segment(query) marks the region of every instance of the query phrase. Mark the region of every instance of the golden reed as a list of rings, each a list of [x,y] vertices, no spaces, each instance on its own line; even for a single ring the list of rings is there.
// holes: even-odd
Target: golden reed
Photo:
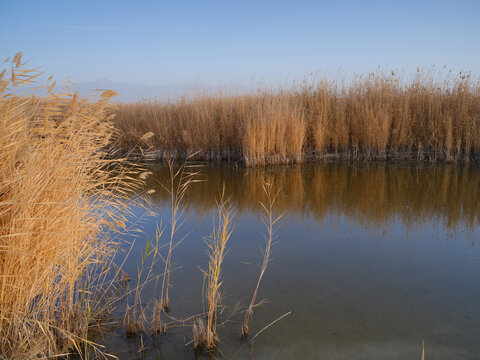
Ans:
[[[108,294],[114,293],[116,285],[107,280],[115,244],[105,236],[105,230],[123,226],[122,208],[124,203],[121,194],[136,186],[134,182],[123,182],[124,173],[120,170],[116,176],[106,169],[111,162],[104,159],[104,149],[110,141],[114,129],[105,108],[114,91],[105,91],[96,102],[78,99],[75,95],[61,95],[53,93],[54,83],[43,84],[37,83],[40,73],[22,62],[21,54],[16,54],[8,71],[0,72],[0,317],[0,358],[9,359],[49,358],[74,349],[81,353],[89,346],[95,349],[95,345],[87,340],[87,331],[109,308]],[[51,95],[40,100],[31,97],[31,88],[41,87]]]
[[[480,83],[469,74],[460,73],[455,76],[449,71],[419,70],[412,76],[402,76],[380,70],[365,76],[358,76],[348,82],[340,79],[319,81],[312,85],[307,82],[297,88],[266,91],[244,96],[204,95],[194,98],[166,102],[154,101],[120,104],[114,107],[115,123],[120,132],[114,143],[124,150],[130,150],[140,143],[143,148],[155,149],[153,157],[164,158],[173,157],[181,159],[188,153],[197,152],[197,159],[216,161],[237,161],[247,166],[282,163],[295,163],[311,157],[320,158],[330,155],[352,159],[379,159],[396,158],[452,162],[477,160],[480,156]],[[148,142],[140,141],[141,135],[150,131],[156,134]]]

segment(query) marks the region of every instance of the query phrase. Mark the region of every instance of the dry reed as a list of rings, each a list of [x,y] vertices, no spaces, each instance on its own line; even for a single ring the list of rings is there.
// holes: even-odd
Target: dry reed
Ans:
[[[155,268],[160,259],[164,260],[160,253],[160,248],[159,243],[165,229],[160,225],[156,225],[155,242],[147,238],[145,247],[140,254],[140,263],[138,268],[136,285],[134,289],[132,290],[134,294],[133,304],[129,307],[128,298],[125,311],[124,322],[127,337],[133,337],[138,333],[143,334],[146,330],[149,320],[147,317],[146,310],[143,304],[143,297],[142,293],[146,285],[155,280],[158,280],[161,274],[155,274]],[[155,333],[157,310],[153,307],[152,325]],[[148,261],[150,265],[146,265]]]
[[[88,329],[108,308],[108,293],[114,291],[115,285],[106,281],[115,244],[105,236],[105,230],[123,226],[125,220],[122,216],[123,194],[133,187],[135,182],[124,182],[121,170],[116,176],[106,170],[110,161],[104,160],[105,150],[113,132],[113,127],[105,108],[113,92],[105,91],[97,102],[79,99],[74,95],[53,94],[54,83],[41,84],[37,82],[41,74],[21,61],[21,54],[16,54],[10,70],[1,72],[0,87],[0,324],[0,357],[12,359],[46,358],[75,349],[81,353],[89,345],[97,347],[86,338]],[[51,95],[41,101],[30,96],[32,88],[44,88]]]
[[[210,236],[206,241],[208,248],[209,261],[208,270],[204,271],[204,275],[206,280],[206,300],[207,304],[206,317],[198,317],[193,324],[194,346],[195,350],[203,349],[208,351],[214,349],[217,345],[219,341],[216,329],[217,311],[221,298],[220,294],[221,278],[221,269],[226,253],[226,249],[227,243],[232,233],[232,223],[234,214],[232,205],[229,200],[224,198],[224,189],[217,204],[218,216],[216,224]]]
[[[274,217],[274,206],[281,189],[277,189],[274,193],[272,183],[263,183],[263,189],[267,199],[265,204],[261,202],[260,203],[264,211],[264,222],[266,229],[266,234],[264,235],[265,243],[265,248],[263,251],[263,259],[257,283],[250,303],[245,313],[245,316],[242,327],[242,334],[246,339],[248,336],[248,324],[250,317],[253,313],[254,307],[259,306],[261,303],[256,304],[256,299],[260,285],[268,264],[271,258],[271,246],[276,237],[275,233],[277,229],[277,224],[284,214]]]
[[[437,71],[433,69],[424,71],[419,69],[412,77],[379,70],[365,76],[359,76],[349,81],[326,80],[304,85],[298,88],[260,92],[255,95],[235,96],[203,96],[189,100],[184,99],[174,102],[145,101],[136,103],[120,104],[113,109],[116,125],[121,131],[113,145],[129,151],[138,142],[142,134],[151,131],[157,135],[148,145],[157,149],[149,155],[160,159],[169,156],[183,159],[189,151],[196,151],[198,159],[217,161],[238,161],[248,166],[301,161],[306,158],[333,155],[355,159],[384,159],[399,158],[438,161],[471,161],[480,159],[480,84],[468,73],[453,74],[445,70]]]
[[[170,200],[171,221],[170,226],[170,235],[168,245],[168,250],[166,255],[161,257],[164,263],[164,268],[162,280],[160,299],[155,307],[153,325],[155,332],[160,332],[162,328],[161,316],[163,312],[168,313],[170,308],[169,290],[170,286],[172,258],[172,253],[175,248],[183,242],[186,236],[177,239],[176,234],[183,224],[185,220],[183,216],[184,210],[182,203],[188,189],[192,184],[201,181],[197,179],[199,172],[195,171],[196,167],[188,163],[188,159],[191,155],[187,155],[187,161],[176,167],[171,159],[167,161],[169,172],[169,180],[167,184],[159,183],[166,191]],[[164,333],[166,329],[164,325],[163,329]]]

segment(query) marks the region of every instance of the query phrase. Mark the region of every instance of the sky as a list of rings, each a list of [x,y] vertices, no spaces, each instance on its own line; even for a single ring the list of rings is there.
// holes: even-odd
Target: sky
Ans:
[[[455,70],[469,70],[480,76],[480,1],[280,1],[209,1],[144,1],[0,0],[2,19],[0,23],[0,58],[5,58],[21,51],[29,62],[59,79],[70,75],[73,81],[80,82],[108,79],[118,82],[154,85],[197,83],[217,85],[233,83],[238,84],[250,84],[256,81],[281,81],[302,80],[309,72],[332,73],[339,71],[361,73],[371,71],[380,66],[413,72],[417,67],[446,66]]]

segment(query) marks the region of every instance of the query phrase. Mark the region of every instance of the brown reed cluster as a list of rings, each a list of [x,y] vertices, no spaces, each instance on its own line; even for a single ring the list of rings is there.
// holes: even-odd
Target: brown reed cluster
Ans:
[[[203,95],[196,98],[165,102],[145,101],[114,106],[115,124],[121,130],[113,145],[128,151],[140,143],[143,147],[157,150],[151,156],[159,158],[173,157],[181,159],[188,153],[197,152],[197,159],[216,161],[237,161],[247,166],[282,163],[295,163],[311,157],[320,158],[333,155],[351,159],[388,159],[395,158],[452,162],[477,160],[480,156],[480,84],[468,73],[453,74],[445,70],[419,70],[412,76],[403,76],[381,70],[377,72],[347,80],[342,79],[317,81],[311,86],[308,81],[296,88],[265,91],[243,96]],[[138,140],[149,130],[155,134],[148,143]]]
[[[41,84],[37,82],[41,73],[22,62],[21,54],[17,54],[11,63],[11,67],[0,72],[0,317],[0,358],[11,359],[46,358],[74,349],[81,354],[89,344],[95,348],[87,339],[87,329],[109,310],[108,294],[115,292],[115,284],[106,280],[110,268],[114,245],[105,235],[105,230],[124,226],[122,194],[135,187],[134,182],[123,182],[124,172],[120,171],[115,175],[106,170],[111,162],[104,159],[104,149],[110,141],[114,129],[104,109],[114,92],[104,92],[98,101],[79,100],[75,95],[62,95],[53,93],[54,83]],[[42,87],[50,95],[41,101],[31,97],[31,89]]]

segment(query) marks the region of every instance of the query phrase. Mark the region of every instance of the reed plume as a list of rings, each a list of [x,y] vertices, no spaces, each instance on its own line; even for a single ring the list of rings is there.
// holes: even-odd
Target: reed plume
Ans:
[[[87,351],[85,347],[96,347],[87,338],[87,331],[110,307],[109,294],[113,293],[115,285],[107,279],[112,270],[112,259],[117,244],[106,236],[106,230],[125,227],[124,209],[126,196],[135,186],[136,180],[126,182],[126,171],[109,172],[107,167],[112,167],[112,161],[105,159],[105,150],[114,131],[111,118],[105,111],[113,92],[104,92],[97,101],[81,99],[75,94],[54,94],[54,82],[40,83],[40,73],[22,61],[21,54],[17,54],[8,72],[3,71],[0,82],[0,226],[0,357],[12,359],[47,358],[74,349],[81,354]],[[40,88],[51,94],[41,99],[31,96],[33,91]],[[133,180],[134,174],[128,174]]]
[[[207,304],[206,317],[199,317],[195,320],[193,328],[194,338],[194,349],[212,350],[216,347],[219,341],[216,329],[217,311],[221,298],[220,294],[221,278],[221,268],[227,251],[226,249],[227,243],[232,233],[232,223],[234,215],[233,207],[229,199],[225,199],[223,190],[220,199],[217,203],[217,222],[210,236],[206,241],[208,248],[208,253],[209,259],[208,270],[204,271],[204,275],[206,280],[206,300]]]
[[[266,229],[266,234],[264,235],[265,243],[265,248],[263,251],[263,259],[257,283],[250,303],[245,313],[245,316],[242,327],[242,336],[246,338],[248,335],[248,324],[250,317],[253,313],[254,306],[258,306],[256,299],[260,285],[268,264],[271,259],[271,246],[276,237],[275,234],[278,228],[277,224],[283,216],[283,213],[278,216],[274,217],[274,206],[281,189],[274,191],[272,183],[263,183],[263,189],[267,199],[265,203],[260,202],[261,205],[264,211],[264,222]]]
[[[162,280],[160,300],[156,307],[157,311],[153,321],[154,331],[159,332],[161,329],[161,316],[162,312],[168,313],[170,308],[169,289],[171,285],[171,277],[172,253],[174,249],[182,243],[185,237],[177,239],[176,234],[183,224],[185,220],[183,216],[184,215],[183,200],[188,189],[192,184],[201,181],[197,179],[199,172],[195,170],[197,167],[188,163],[189,154],[186,161],[177,167],[172,159],[167,160],[169,172],[169,180],[167,184],[160,184],[166,191],[169,197],[171,214],[170,221],[170,234],[167,253],[162,259],[164,263],[164,268]],[[162,329],[165,331],[165,327]]]

